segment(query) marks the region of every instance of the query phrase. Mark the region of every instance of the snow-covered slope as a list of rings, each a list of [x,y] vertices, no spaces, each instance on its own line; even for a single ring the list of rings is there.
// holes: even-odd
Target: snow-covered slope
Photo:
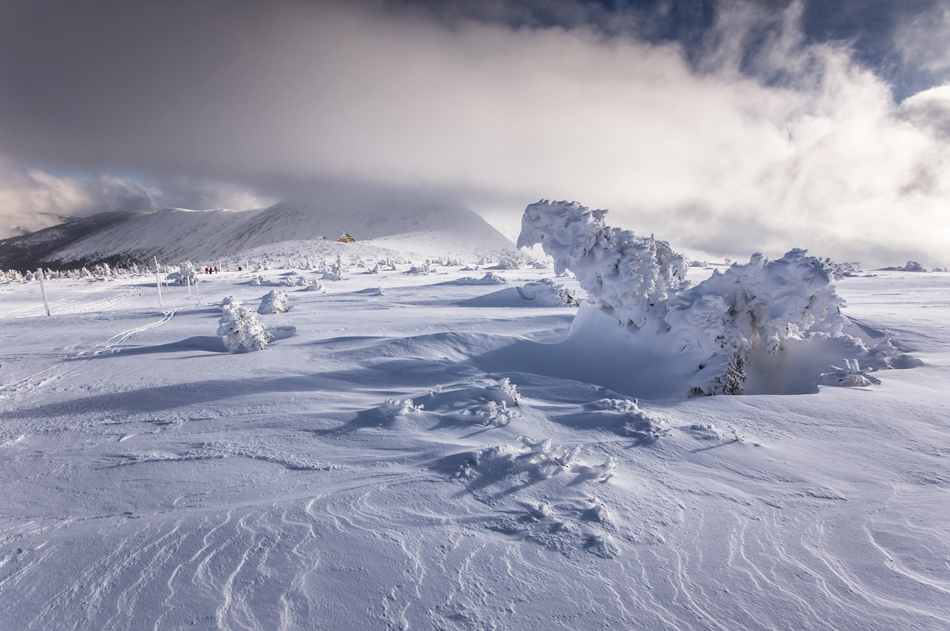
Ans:
[[[371,240],[394,250],[440,255],[500,258],[517,254],[514,245],[475,213],[461,206],[439,203],[393,201],[363,206],[317,205],[286,202],[264,209],[246,211],[169,209],[118,216],[110,215],[110,221],[103,215],[84,220],[92,229],[63,240],[61,227],[54,227],[26,237],[0,242],[0,253],[12,249],[8,244],[30,238],[29,247],[19,246],[19,255],[11,254],[1,267],[26,269],[40,263],[56,267],[75,267],[100,261],[150,261],[153,256],[164,262],[174,264],[184,260],[206,261],[240,255],[248,250],[290,241],[323,241],[324,237],[332,241],[346,232],[362,243]],[[37,250],[43,251],[41,261],[32,253]],[[28,254],[29,265],[21,264]]]
[[[35,268],[50,261],[57,251],[90,235],[107,230],[132,218],[146,214],[150,211],[122,211],[116,212],[101,213],[91,217],[69,221],[25,235],[0,240],[0,269],[17,269],[22,271]]]
[[[185,285],[166,287],[161,311],[153,275],[51,280],[46,284],[53,315],[46,317],[37,281],[0,283],[0,629],[300,629],[510,629],[548,631],[566,629],[950,631],[950,472],[950,274],[882,272],[845,278],[838,285],[850,318],[872,336],[891,339],[925,362],[921,367],[882,373],[879,386],[819,388],[815,394],[654,398],[638,401],[610,387],[622,369],[602,354],[600,372],[578,358],[568,339],[576,308],[523,305],[497,293],[550,279],[551,269],[473,270],[440,264],[427,274],[410,274],[407,263],[373,273],[352,266],[343,281],[323,281],[327,291],[309,291],[296,279],[321,280],[318,271],[285,269],[200,275],[201,304]],[[222,300],[233,295],[254,311],[264,294],[285,290],[291,307],[286,313],[255,314],[274,337],[260,352],[229,352],[218,331]],[[699,284],[711,271],[691,267],[686,280]],[[573,291],[579,280],[558,278]]]

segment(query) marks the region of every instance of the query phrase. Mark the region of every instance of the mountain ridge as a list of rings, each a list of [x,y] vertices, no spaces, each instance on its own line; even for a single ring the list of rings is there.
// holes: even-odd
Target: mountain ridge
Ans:
[[[0,241],[0,268],[25,270],[40,267],[67,269],[104,262],[114,265],[149,262],[154,258],[171,264],[186,260],[205,261],[241,255],[245,251],[286,242],[334,240],[345,232],[362,241],[384,240],[387,248],[423,254],[497,258],[517,254],[514,244],[474,212],[460,205],[432,202],[387,201],[367,206],[313,204],[285,201],[266,208],[241,211],[221,209],[212,210],[164,209],[103,213]]]

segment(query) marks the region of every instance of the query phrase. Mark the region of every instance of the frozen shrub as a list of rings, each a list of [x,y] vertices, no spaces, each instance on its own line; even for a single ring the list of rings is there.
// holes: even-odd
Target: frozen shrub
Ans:
[[[500,270],[508,270],[521,269],[525,267],[525,260],[521,257],[508,256],[504,258],[496,265],[494,267]]]
[[[850,277],[855,276],[857,272],[860,272],[860,262],[844,262],[846,263],[834,264],[834,275],[836,279],[844,277]]]
[[[745,377],[745,368],[755,345],[770,355],[776,355],[784,342],[793,339],[800,340],[817,333],[840,337],[845,321],[840,312],[843,301],[837,296],[833,284],[833,265],[806,255],[806,250],[794,249],[778,260],[770,261],[756,253],[746,265],[733,264],[725,273],[715,270],[710,278],[692,288],[682,290],[668,300],[665,320],[683,348],[700,347],[709,357],[707,364],[713,376],[706,387],[698,387],[696,394],[738,394]]]
[[[430,265],[427,260],[426,262],[417,266],[415,265],[405,272],[406,274],[411,275],[427,275],[432,271]]]
[[[807,255],[805,250],[795,249],[773,262],[756,253],[746,265],[733,264],[726,272],[714,271],[711,277],[692,288],[684,278],[688,263],[665,242],[636,236],[630,231],[609,227],[603,222],[607,211],[588,209],[577,203],[543,201],[526,207],[518,247],[530,247],[540,242],[545,253],[554,258],[556,272],[572,271],[594,306],[633,329],[644,329],[649,322],[651,331],[670,336],[678,353],[707,358],[698,363],[701,374],[691,394],[737,394],[742,390],[750,357],[757,351],[774,357],[788,340],[847,337],[858,348],[864,348],[861,342],[842,333],[846,321],[839,311],[843,303],[832,286],[836,265]]]
[[[577,278],[592,304],[607,309],[620,321],[642,328],[650,315],[662,317],[664,304],[671,292],[686,284],[687,263],[683,257],[675,253],[666,242],[637,236],[631,231],[608,227],[604,221],[607,210],[591,210],[575,202],[551,202],[544,200],[527,206],[522,221],[522,230],[518,240],[518,247],[531,247],[540,243],[545,253],[554,258],[555,271],[559,276],[569,269]]]
[[[239,301],[231,296],[222,301],[222,313],[217,334],[222,337],[225,347],[229,352],[254,351],[264,350],[272,338],[263,323],[258,319],[256,314],[243,307]]]
[[[273,290],[264,296],[258,309],[258,314],[268,314],[283,313],[287,312],[289,308],[287,294],[281,291]]]
[[[346,280],[345,273],[346,269],[339,254],[338,253],[335,263],[328,265],[324,265],[325,270],[321,280],[340,281]]]
[[[199,283],[200,279],[193,264],[189,262],[184,262],[179,267],[179,271],[170,273],[166,276],[167,281],[172,282],[178,285],[185,285],[189,283],[193,285]]]
[[[311,284],[311,281],[298,273],[294,274],[291,274],[282,278],[279,283],[280,286],[289,287],[299,286],[304,287]]]

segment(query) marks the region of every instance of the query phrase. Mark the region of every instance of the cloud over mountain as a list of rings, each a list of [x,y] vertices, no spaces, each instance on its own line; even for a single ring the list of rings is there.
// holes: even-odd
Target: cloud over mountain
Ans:
[[[688,249],[722,255],[807,247],[816,253],[880,264],[913,257],[938,265],[950,242],[950,145],[940,125],[895,102],[893,84],[861,60],[853,45],[809,36],[810,4],[779,6],[749,2],[710,4],[696,20],[706,26],[681,38],[656,35],[688,21],[658,22],[657,12],[608,11],[570,2],[556,3],[547,14],[529,3],[502,3],[479,12],[460,4],[441,12],[421,2],[312,3],[286,0],[276,3],[222,2],[14,4],[0,29],[0,119],[0,149],[24,164],[108,174],[120,165],[144,174],[126,187],[144,187],[164,205],[222,207],[231,198],[244,207],[336,183],[433,190],[463,201],[501,224],[514,222],[526,204],[542,197],[572,199],[612,209],[618,222],[641,231],[654,231]],[[86,184],[103,195],[102,210],[130,207],[94,177]],[[0,210],[8,217],[36,214],[15,197]],[[898,15],[891,30],[904,39],[915,22]],[[82,214],[83,203],[57,205]]]

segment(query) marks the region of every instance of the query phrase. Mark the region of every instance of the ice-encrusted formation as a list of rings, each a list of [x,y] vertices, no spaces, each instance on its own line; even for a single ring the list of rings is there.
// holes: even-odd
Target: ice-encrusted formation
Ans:
[[[540,242],[545,253],[553,257],[556,274],[561,275],[568,269],[573,272],[592,304],[609,309],[618,320],[642,328],[650,316],[658,311],[662,316],[662,306],[672,292],[686,285],[687,260],[673,251],[667,242],[637,236],[631,231],[607,226],[604,221],[607,210],[591,210],[575,202],[543,200],[527,207],[522,219],[522,229],[517,243],[518,247],[532,247]]]
[[[859,357],[869,369],[888,368],[887,362],[877,362],[861,341],[842,332],[848,321],[840,314],[843,303],[834,289],[835,263],[808,256],[806,250],[794,249],[775,261],[756,253],[747,265],[734,264],[724,272],[714,271],[711,277],[693,287],[684,279],[688,263],[663,241],[636,236],[633,232],[609,227],[604,221],[607,210],[591,210],[575,202],[543,200],[526,208],[518,245],[525,248],[540,243],[545,252],[554,258],[556,272],[572,271],[594,306],[631,329],[668,338],[679,356],[699,359],[696,376],[690,379],[690,395],[741,393],[750,361],[757,360],[760,367],[777,362],[759,358],[779,356],[787,343],[807,341],[835,348],[855,361],[850,368],[857,371]]]
[[[252,351],[257,351],[265,349],[272,339],[266,327],[257,317],[255,313],[242,306],[240,302],[231,295],[222,301],[222,313],[217,334],[222,337],[225,347],[229,352]]]

